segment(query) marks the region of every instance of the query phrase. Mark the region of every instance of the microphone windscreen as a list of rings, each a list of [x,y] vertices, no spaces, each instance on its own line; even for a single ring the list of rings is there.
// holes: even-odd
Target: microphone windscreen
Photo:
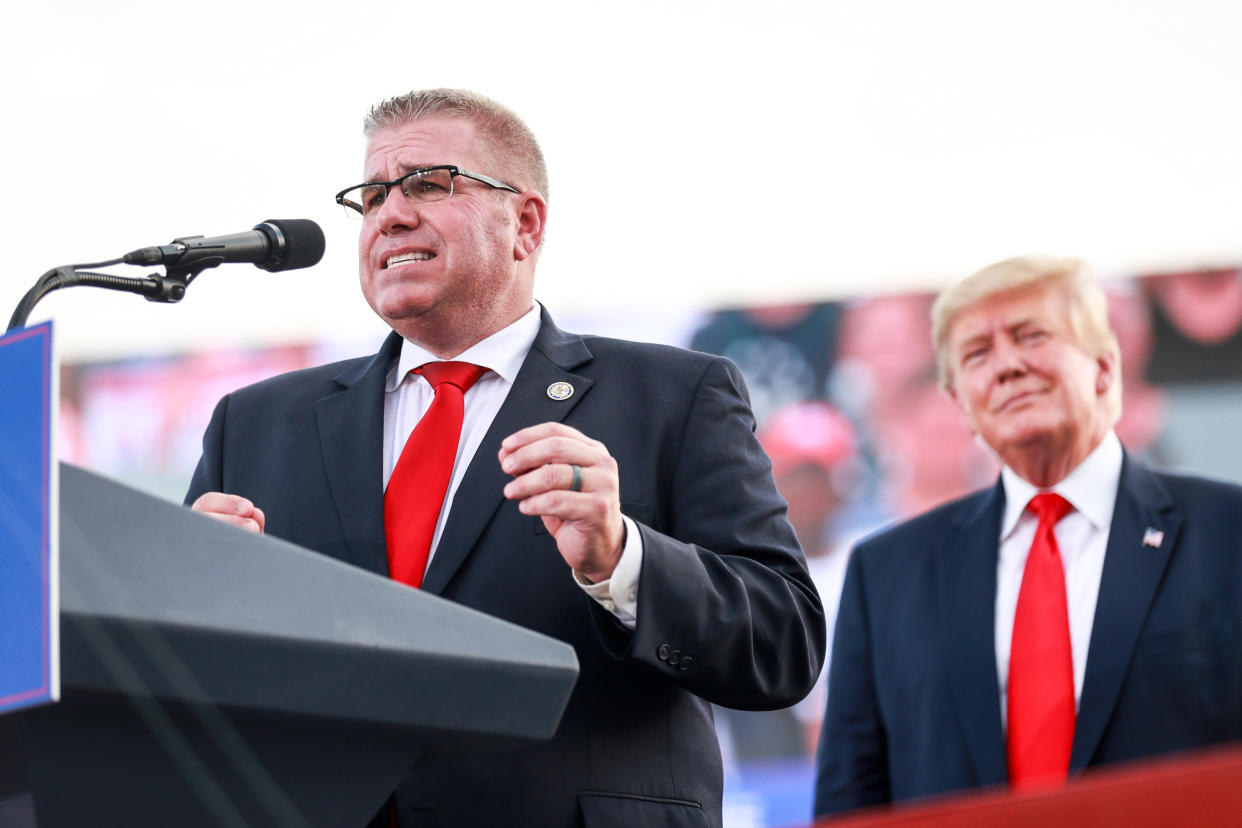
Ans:
[[[321,228],[316,222],[306,219],[293,219],[279,220],[269,219],[263,223],[278,229],[284,240],[283,251],[275,263],[265,269],[277,271],[310,267],[318,263],[322,258],[325,251],[325,237]]]

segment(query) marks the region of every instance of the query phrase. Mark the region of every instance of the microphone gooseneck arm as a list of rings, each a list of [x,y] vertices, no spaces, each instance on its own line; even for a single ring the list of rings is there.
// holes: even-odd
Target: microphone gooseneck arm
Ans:
[[[21,299],[10,318],[7,330],[11,331],[24,326],[35,305],[49,293],[62,288],[82,285],[138,294],[153,302],[174,303],[182,299],[190,282],[205,269],[220,263],[199,261],[189,268],[169,268],[166,274],[155,274],[144,277],[127,277],[78,269],[104,267],[121,263],[122,258],[102,262],[63,266],[47,271]]]
[[[230,262],[250,263],[263,270],[279,271],[309,267],[318,263],[324,254],[324,233],[313,221],[302,219],[275,220],[269,219],[249,231],[214,237],[189,236],[176,239],[169,245],[141,248],[109,261],[58,267],[46,272],[22,298],[10,319],[8,330],[24,327],[34,305],[49,293],[64,287],[83,285],[140,294],[152,302],[173,303],[182,300],[189,284],[206,269]],[[167,273],[137,278],[89,272],[88,268],[108,267],[115,264],[164,265]]]

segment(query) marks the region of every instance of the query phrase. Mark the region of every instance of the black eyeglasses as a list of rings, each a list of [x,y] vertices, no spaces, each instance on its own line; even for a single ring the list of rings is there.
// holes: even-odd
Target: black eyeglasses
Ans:
[[[454,165],[440,165],[414,170],[394,180],[385,182],[368,182],[345,189],[335,196],[336,202],[346,208],[346,213],[352,218],[366,217],[376,213],[385,201],[390,188],[399,185],[406,198],[418,203],[429,203],[449,198],[454,192],[453,178],[457,176],[463,176],[488,185],[493,188],[519,193],[517,189],[494,178],[462,169]]]

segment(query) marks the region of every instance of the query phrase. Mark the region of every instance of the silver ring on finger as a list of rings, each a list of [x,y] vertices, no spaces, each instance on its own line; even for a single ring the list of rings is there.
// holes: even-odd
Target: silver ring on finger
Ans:
[[[582,491],[583,473],[582,467],[576,464],[569,464],[572,472],[572,479],[568,490],[574,492],[578,492]]]

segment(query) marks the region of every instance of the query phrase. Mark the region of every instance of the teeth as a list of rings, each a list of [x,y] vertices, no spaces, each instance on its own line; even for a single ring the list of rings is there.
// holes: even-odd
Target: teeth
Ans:
[[[390,257],[386,262],[386,267],[390,267],[397,264],[409,261],[424,261],[434,258],[434,254],[427,252],[412,252]]]

